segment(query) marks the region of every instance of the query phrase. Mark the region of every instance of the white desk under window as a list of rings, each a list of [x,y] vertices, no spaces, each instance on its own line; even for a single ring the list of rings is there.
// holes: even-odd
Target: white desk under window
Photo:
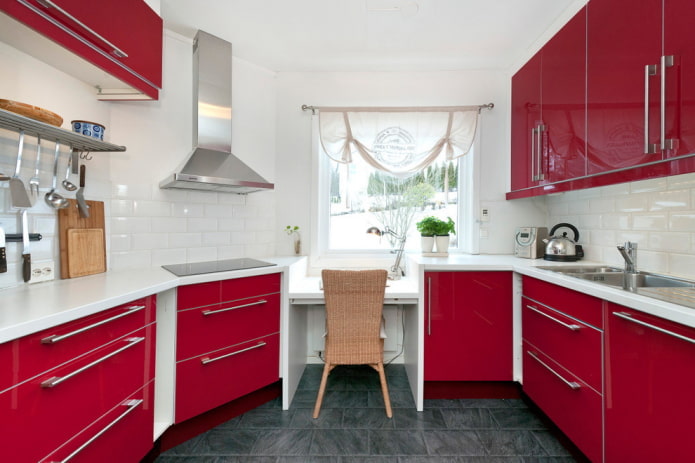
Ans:
[[[283,409],[288,410],[307,362],[308,342],[308,327],[307,305],[324,305],[324,296],[320,286],[320,277],[306,277],[291,281],[288,289],[289,303],[284,312],[281,329],[282,337],[281,359],[283,383]],[[421,299],[422,289],[417,278],[407,278],[396,281],[388,281],[385,296],[385,305],[399,305],[403,307],[404,326],[403,361],[418,412],[423,410],[423,392],[424,326],[424,311]]]

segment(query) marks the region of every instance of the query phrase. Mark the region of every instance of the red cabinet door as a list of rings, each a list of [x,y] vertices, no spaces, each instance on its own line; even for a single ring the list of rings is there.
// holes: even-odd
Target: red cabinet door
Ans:
[[[425,272],[425,294],[426,298],[424,380],[429,381],[510,381],[512,377],[512,272]]]
[[[541,87],[542,115],[545,139],[542,144],[545,150],[545,180],[549,183],[580,177],[586,174],[586,40],[586,8],[582,8],[542,49],[542,83]]]
[[[131,86],[156,100],[162,84],[162,61],[163,21],[143,0],[121,0],[117,2],[92,2],[84,0],[53,0],[49,1],[29,0],[3,0],[0,4],[1,9],[21,22]]]
[[[512,78],[512,109],[511,132],[511,190],[515,191],[530,187],[537,183],[538,158],[537,153],[538,148],[537,127],[541,118],[541,56],[539,52],[524,65]]]
[[[692,34],[692,19],[695,15],[695,2],[684,0],[664,2],[663,56],[673,56],[673,66],[660,69],[665,75],[666,118],[665,138],[672,141],[672,147],[666,149],[663,154],[668,158],[686,154],[695,153],[695,41]],[[674,174],[681,173],[675,170]]]
[[[648,144],[657,143],[659,135],[659,75],[649,75],[646,65],[658,65],[661,54],[661,0],[593,0],[588,4],[587,41],[587,85],[588,173],[593,174],[636,165],[661,159],[660,154],[645,154],[645,132]],[[645,111],[645,84],[649,86],[648,105]],[[646,112],[649,128],[644,125]]]
[[[606,462],[681,462],[692,461],[695,454],[695,441],[692,434],[692,420],[695,415],[695,404],[691,387],[695,382],[695,329],[662,319],[611,303],[607,312],[606,353]]]

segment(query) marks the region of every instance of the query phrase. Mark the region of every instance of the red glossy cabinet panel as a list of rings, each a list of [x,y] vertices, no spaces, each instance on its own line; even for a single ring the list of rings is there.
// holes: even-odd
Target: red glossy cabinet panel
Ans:
[[[198,308],[180,311],[178,315],[177,332],[177,360],[184,360],[190,357],[272,333],[279,332],[280,316],[280,293],[266,295]]]
[[[178,363],[176,381],[176,405],[175,422],[180,422],[235,399],[279,380],[279,334],[273,334],[212,352]]]
[[[527,188],[536,183],[534,179],[537,167],[536,156],[535,157],[537,147],[535,129],[541,118],[541,67],[542,59],[541,54],[537,52],[512,78],[511,162],[511,191]]]
[[[152,449],[152,435],[154,423],[154,379],[144,387],[125,399],[120,401],[117,405],[88,426],[45,458],[39,460],[43,462],[64,461],[68,456],[74,454],[70,461],[76,463],[112,463],[139,462]]]
[[[86,354],[109,341],[132,332],[154,321],[155,315],[155,295],[145,298],[74,321],[5,343],[0,346],[0,364],[12,367],[0,369],[0,392],[47,370]]]
[[[523,338],[545,353],[552,353],[552,357],[575,375],[581,378],[597,392],[602,393],[602,332],[581,322],[527,298],[522,298],[522,316]]]
[[[528,342],[524,342],[523,351],[524,391],[548,416],[582,451],[591,461],[597,463],[602,461],[602,397],[584,382]],[[614,460],[618,461],[631,461],[629,460]]]
[[[524,276],[522,280],[523,293],[526,297],[562,312],[597,328],[603,329],[603,300],[550,283],[530,277]]]
[[[592,0],[588,6],[588,56],[587,61],[589,173],[593,174],[661,159],[660,154],[645,154],[645,79],[649,86],[649,103],[648,112],[649,128],[648,141],[655,144],[658,140],[659,122],[659,75],[645,76],[645,66],[658,64],[661,53],[661,0],[644,0],[637,3],[631,0]]]
[[[177,306],[179,310],[210,305],[262,295],[281,292],[281,280],[279,272],[263,275],[184,286],[179,287],[177,293]]]
[[[7,461],[36,461],[61,444],[148,382],[154,378],[155,322],[133,333],[115,340],[83,357],[65,364],[0,394],[0,409],[4,412],[0,421],[0,446]]]
[[[149,96],[156,99],[162,84],[162,61],[163,21],[143,0],[121,0],[117,2],[91,2],[84,0],[52,0],[53,7],[48,3],[36,0],[3,0],[0,4],[0,9],[26,25]]]
[[[425,317],[425,341],[424,380],[429,381],[510,381],[512,377],[512,272],[425,272],[425,297],[427,302]]]
[[[542,49],[542,115],[545,138],[544,148],[545,170],[545,180],[550,183],[586,175],[586,8],[582,8]]]
[[[692,461],[695,454],[695,442],[692,431],[692,421],[695,414],[692,386],[695,382],[695,329],[611,303],[607,312],[606,348],[606,462],[681,462]]]

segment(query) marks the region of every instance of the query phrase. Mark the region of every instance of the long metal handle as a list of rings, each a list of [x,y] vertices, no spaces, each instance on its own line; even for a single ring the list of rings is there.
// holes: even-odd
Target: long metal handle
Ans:
[[[531,129],[531,181],[537,181],[538,177],[536,173],[536,149],[535,151],[536,143],[535,135],[536,133],[536,126]]]
[[[58,462],[54,461],[50,463],[67,463],[74,457],[91,444],[98,438],[119,422],[136,409],[139,405],[143,403],[143,399],[139,399],[135,400],[128,400],[120,405],[128,407],[127,410],[120,414],[118,417],[108,424],[102,429],[64,459]]]
[[[19,177],[21,168],[24,140],[25,133],[24,130],[20,130],[19,134],[18,151],[16,162],[15,172],[14,173],[14,177]]]
[[[661,115],[660,123],[661,127],[660,136],[660,147],[663,154],[666,150],[674,149],[674,140],[670,139],[666,140],[666,80],[667,68],[674,65],[674,55],[663,55],[661,58],[661,88],[660,117]]]
[[[613,315],[637,324],[657,331],[674,337],[687,342],[695,344],[695,339],[690,338],[671,331],[643,321],[633,318],[631,314],[624,312],[613,312]]]
[[[112,49],[111,52],[113,55],[121,58],[128,57],[128,54],[116,46],[108,40],[85,24],[65,10],[50,0],[36,0],[39,4],[45,8],[53,8],[81,28],[85,30]],[[19,0],[21,3],[26,5],[27,1]]]
[[[531,351],[526,352],[550,372],[564,383],[569,387],[574,390],[580,389],[581,385],[576,382],[572,382],[567,380],[548,365],[544,362]]]
[[[537,180],[544,180],[543,158],[542,141],[542,135],[545,130],[545,125],[539,124],[537,131],[537,146],[536,153],[538,161],[538,172],[537,176],[538,176]]]
[[[552,316],[545,313],[530,305],[526,305],[527,308],[553,321],[573,331],[577,331],[581,329],[581,325],[572,324],[568,324]]]
[[[267,300],[262,299],[255,302],[250,303],[216,310],[205,310],[200,313],[205,316],[211,315],[228,311],[234,310],[251,306],[260,305],[267,303]]]
[[[73,377],[124,351],[143,341],[145,337],[136,337],[134,338],[128,338],[125,340],[128,344],[74,371],[62,377],[53,377],[44,381],[39,385],[43,388],[52,388]]]
[[[201,363],[204,365],[226,358],[245,352],[259,348],[268,344],[265,342],[262,342],[250,347],[214,358],[204,357],[201,359]]]
[[[431,318],[432,320],[431,313],[431,296],[432,292],[431,287],[431,277],[428,277],[428,297],[427,301],[428,309],[428,335],[431,335]]]
[[[657,65],[645,65],[645,82],[644,86],[645,90],[644,107],[644,154],[656,154],[656,145],[650,144],[649,139],[649,90],[650,86],[649,81],[650,76],[653,76],[657,74]]]
[[[147,306],[141,305],[127,307],[125,312],[95,323],[93,324],[76,330],[62,335],[52,335],[41,339],[41,344],[53,344],[76,335],[121,318],[136,312],[145,308]]]

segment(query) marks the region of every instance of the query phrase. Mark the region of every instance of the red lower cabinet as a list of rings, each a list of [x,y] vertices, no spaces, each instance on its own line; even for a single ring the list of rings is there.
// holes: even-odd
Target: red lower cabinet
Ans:
[[[181,362],[177,366],[176,395],[176,422],[183,421],[273,383],[279,379],[279,334],[274,334],[212,352]]]
[[[607,313],[606,354],[606,461],[638,463],[666,462],[673,463],[695,461],[695,442],[692,423],[695,416],[695,400],[692,395],[695,382],[695,329],[614,304],[609,304]]]
[[[602,462],[602,396],[586,383],[532,345],[524,341],[523,348],[524,391],[543,411],[582,451],[593,462]]]
[[[512,381],[512,273],[508,271],[476,272],[425,272],[425,344],[424,381]]]

